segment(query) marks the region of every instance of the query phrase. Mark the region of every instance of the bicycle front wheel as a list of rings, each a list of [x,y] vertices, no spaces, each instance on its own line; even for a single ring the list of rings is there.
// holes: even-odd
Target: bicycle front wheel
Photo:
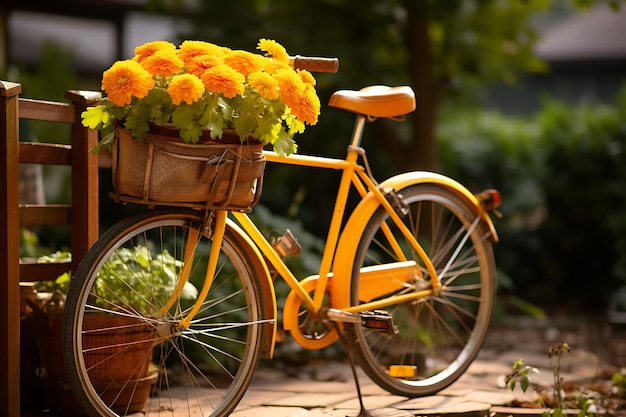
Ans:
[[[209,293],[201,302],[201,308],[188,325],[182,322],[198,299],[206,273],[208,255],[212,244],[209,230],[203,227],[202,212],[183,209],[150,210],[123,220],[104,233],[84,258],[76,272],[66,301],[64,321],[64,357],[70,382],[84,410],[92,416],[120,416],[141,412],[148,416],[226,416],[235,408],[246,390],[259,358],[262,340],[263,304],[259,294],[258,271],[254,271],[249,247],[227,226]]]
[[[445,188],[431,184],[418,184],[399,190],[398,195],[409,212],[402,219],[425,250],[434,266],[442,286],[430,295],[388,306],[386,311],[393,319],[398,330],[397,334],[366,328],[360,324],[347,326],[352,350],[363,369],[378,385],[392,393],[412,397],[430,395],[448,386],[461,376],[477,355],[486,335],[492,312],[495,294],[495,266],[489,230],[482,225],[471,207],[456,194]],[[432,289],[430,276],[423,263],[381,207],[375,211],[365,228],[359,243],[352,275],[351,300],[353,305],[397,295]],[[369,291],[361,290],[361,268],[401,261],[414,261],[421,272],[410,279],[391,286],[392,292],[362,299]],[[397,245],[392,245],[383,230],[387,225]],[[404,259],[397,255],[401,249]]]

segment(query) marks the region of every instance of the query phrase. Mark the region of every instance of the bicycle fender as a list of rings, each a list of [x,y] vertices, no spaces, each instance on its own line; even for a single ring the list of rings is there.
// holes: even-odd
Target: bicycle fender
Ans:
[[[370,192],[361,200],[350,216],[343,231],[337,247],[333,270],[334,279],[330,281],[330,303],[333,308],[345,308],[350,306],[350,284],[353,265],[360,238],[368,221],[379,206],[378,202],[374,194]],[[390,187],[397,191],[409,186],[419,184],[433,184],[441,186],[453,192],[462,198],[474,211],[476,215],[481,217],[483,227],[487,228],[493,241],[497,243],[498,239],[495,227],[488,213],[483,209],[475,196],[459,182],[440,174],[422,171],[415,171],[397,175],[386,180],[380,184],[380,188]]]
[[[260,286],[263,315],[260,320],[264,321],[262,350],[261,355],[265,358],[273,358],[277,328],[277,312],[276,297],[273,283],[266,263],[257,247],[246,233],[231,219],[227,218],[226,222],[228,227],[242,239],[246,242],[253,251],[255,258],[250,260],[254,263],[253,269],[257,271],[262,270],[264,274],[258,277]]]

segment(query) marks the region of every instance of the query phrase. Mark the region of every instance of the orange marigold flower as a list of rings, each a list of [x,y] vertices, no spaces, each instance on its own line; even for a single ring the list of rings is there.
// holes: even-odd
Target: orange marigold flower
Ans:
[[[275,60],[279,62],[285,63],[289,63],[289,56],[284,47],[277,42],[273,40],[265,39],[260,39],[258,43],[257,49],[261,50],[265,52]]]
[[[167,89],[168,93],[172,99],[173,104],[178,105],[183,101],[189,104],[191,104],[201,98],[205,90],[203,83],[199,78],[191,74],[183,74],[173,77]]]
[[[203,74],[201,78],[207,91],[214,93],[222,94],[226,97],[231,98],[243,94],[245,86],[244,87],[245,78],[242,74],[227,65],[223,64],[212,67]]]
[[[292,103],[291,108],[292,112],[299,121],[312,125],[317,123],[321,105],[320,106],[320,101],[314,89],[311,85],[307,85],[303,93],[296,102]]]
[[[177,55],[175,51],[167,50],[159,50],[141,62],[142,67],[146,69],[151,74],[154,76],[159,75],[166,77],[170,77],[180,71],[184,64],[182,60]]]
[[[213,67],[224,63],[223,58],[213,55],[198,55],[192,59],[187,65],[187,69],[190,73],[195,75],[199,77],[208,69]]]
[[[273,77],[277,80],[279,89],[280,90],[281,100],[290,107],[292,107],[298,103],[305,89],[305,85],[297,74],[293,70],[287,69],[279,69]]]
[[[195,57],[201,55],[210,55],[223,56],[230,49],[203,41],[187,40],[180,45],[178,53],[180,58],[187,64]]]
[[[101,88],[106,91],[108,100],[118,106],[122,106],[130,104],[132,97],[142,98],[146,96],[150,90],[154,87],[154,81],[150,73],[143,68],[138,62],[131,60],[125,60],[123,61],[118,61],[110,68],[103,73],[103,76]]]
[[[291,68],[288,64],[276,61],[270,60],[266,60],[263,70],[268,73],[273,74],[282,69],[286,69],[291,70]]]
[[[259,55],[241,50],[233,50],[224,56],[224,63],[228,65],[245,76],[253,72],[261,70],[264,64],[265,58]]]
[[[254,89],[258,91],[260,96],[266,99],[273,100],[279,98],[278,82],[273,76],[267,73],[261,71],[252,73],[248,77],[248,82]]]
[[[144,44],[135,48],[134,52],[136,61],[141,62],[151,56],[156,52],[162,50],[167,50],[176,51],[176,46],[170,42],[164,41],[153,41]]]
[[[316,80],[310,72],[306,70],[302,70],[298,69],[299,70],[296,70],[301,79],[305,84],[309,84],[313,86],[317,85],[316,84]]]

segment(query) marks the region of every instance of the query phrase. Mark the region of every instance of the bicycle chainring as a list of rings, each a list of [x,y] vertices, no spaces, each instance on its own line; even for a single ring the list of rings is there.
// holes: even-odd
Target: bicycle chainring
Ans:
[[[290,332],[293,339],[301,346],[309,350],[318,350],[327,347],[338,339],[338,335],[332,324],[317,317],[308,311],[302,301],[294,291],[291,291],[285,300],[285,304],[283,310],[283,325],[285,329]],[[308,294],[313,294],[317,283],[317,277],[308,277],[300,283]]]

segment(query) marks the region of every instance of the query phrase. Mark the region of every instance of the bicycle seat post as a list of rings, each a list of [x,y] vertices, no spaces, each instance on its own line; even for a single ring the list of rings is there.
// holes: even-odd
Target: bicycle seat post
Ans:
[[[357,114],[356,120],[353,131],[352,136],[350,148],[359,148],[361,143],[362,136],[367,118],[366,116],[361,114]]]

